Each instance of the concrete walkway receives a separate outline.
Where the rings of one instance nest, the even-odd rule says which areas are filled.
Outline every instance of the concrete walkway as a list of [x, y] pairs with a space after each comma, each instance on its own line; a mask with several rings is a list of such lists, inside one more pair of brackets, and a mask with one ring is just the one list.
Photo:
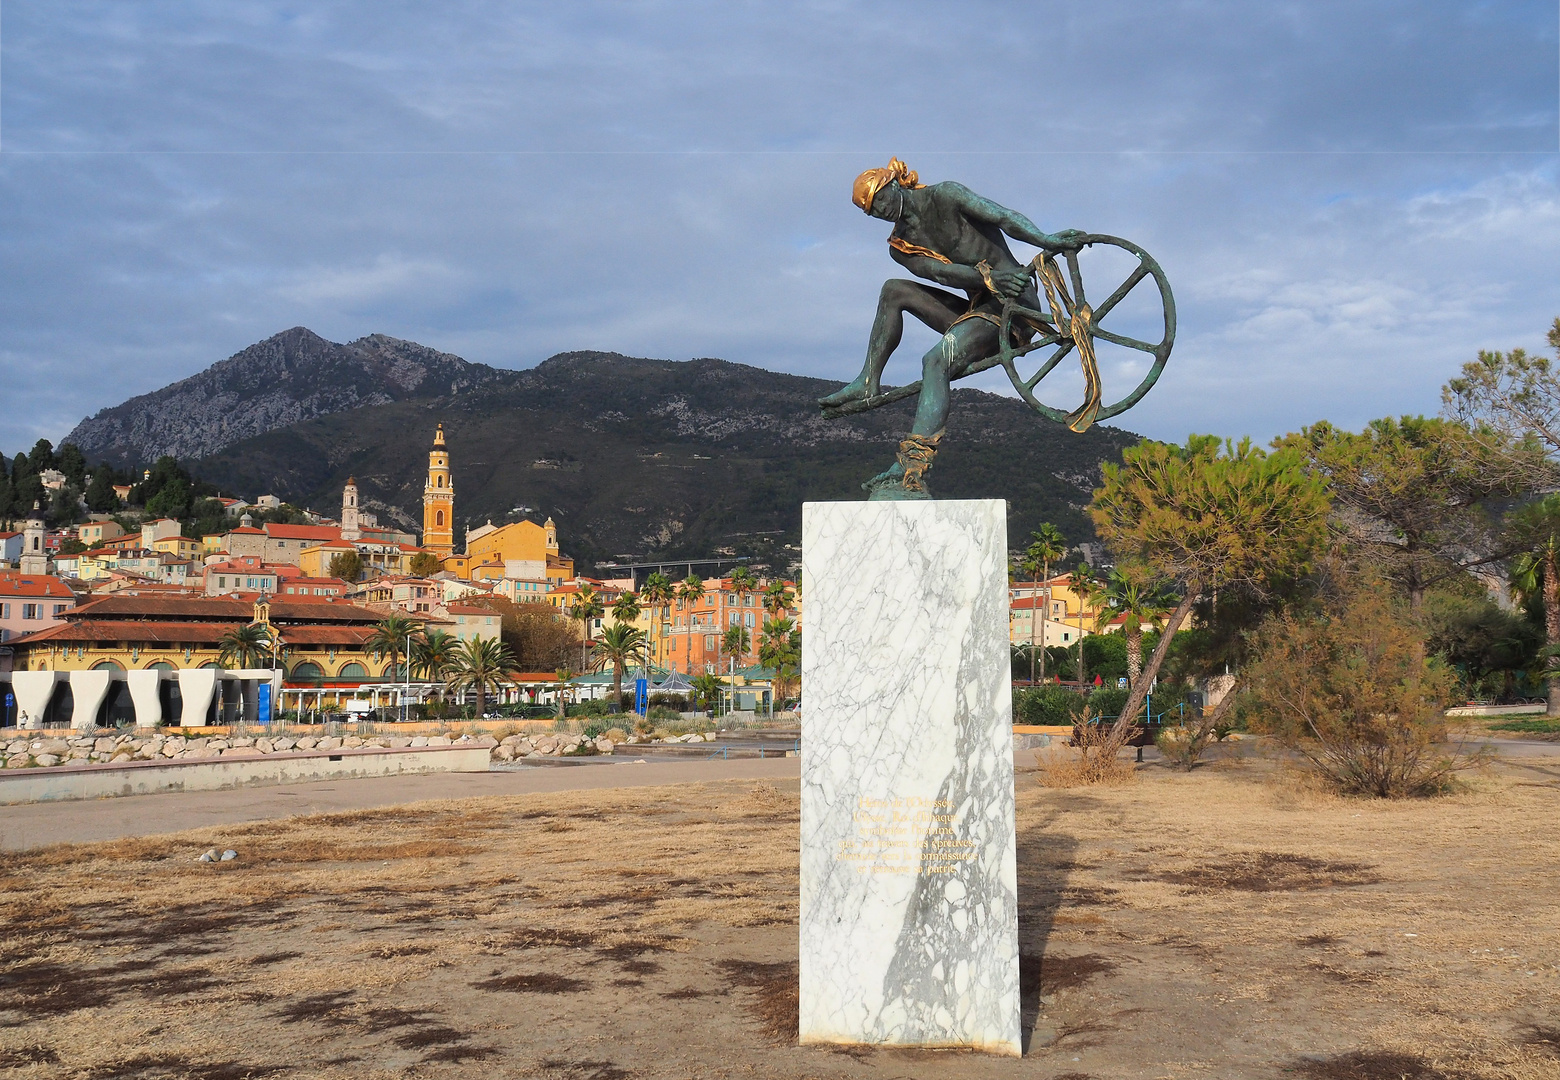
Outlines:
[[751, 779], [798, 780], [800, 759], [773, 758], [637, 764], [626, 760], [596, 765], [513, 768], [482, 773], [447, 773], [314, 782], [296, 785], [207, 792], [175, 792], [66, 803], [40, 803], [7, 807], [0, 811], [0, 850], [24, 850], [58, 843], [94, 842], [167, 833], [208, 826], [278, 819], [299, 815], [368, 809], [431, 800]]

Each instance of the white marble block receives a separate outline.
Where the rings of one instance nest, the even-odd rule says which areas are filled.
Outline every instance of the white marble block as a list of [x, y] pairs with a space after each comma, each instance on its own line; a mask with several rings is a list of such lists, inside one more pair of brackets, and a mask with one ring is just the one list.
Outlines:
[[976, 1048], [1001, 1054], [1021, 1054], [1005, 504], [986, 500], [810, 503], [803, 510], [803, 674], [800, 913], [800, 1036], [802, 1041]]

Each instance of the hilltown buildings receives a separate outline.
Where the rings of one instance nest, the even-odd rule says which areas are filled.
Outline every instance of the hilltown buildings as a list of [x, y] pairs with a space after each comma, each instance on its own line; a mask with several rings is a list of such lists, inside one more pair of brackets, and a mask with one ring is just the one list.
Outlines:
[[[339, 524], [310, 515], [311, 524], [258, 523], [241, 500], [221, 500], [234, 524], [195, 540], [174, 519], [149, 520], [130, 533], [116, 520], [91, 521], [68, 534], [50, 535], [37, 512], [19, 533], [0, 539], [7, 561], [22, 561], [28, 573], [0, 576], [0, 684], [11, 685], [10, 667], [31, 687], [29, 701], [53, 720], [69, 713], [76, 690], [96, 718], [123, 716], [133, 693], [141, 693], [140, 717], [154, 707], [166, 719], [200, 717], [231, 702], [220, 685], [237, 677], [220, 669], [222, 636], [252, 622], [264, 626], [271, 655], [239, 682], [275, 678], [277, 693], [312, 692], [314, 704], [393, 681], [388, 659], [366, 645], [377, 624], [390, 612], [405, 613], [464, 640], [498, 637], [503, 616], [479, 601], [491, 595], [522, 604], [546, 604], [577, 628], [571, 609], [588, 586], [609, 610], [584, 628], [595, 639], [611, 621], [610, 606], [636, 582], [581, 579], [560, 547], [555, 521], [521, 521], [470, 529], [462, 552], [455, 545], [454, 471], [442, 426], [435, 431], [424, 491], [422, 537], [384, 526], [364, 506], [354, 477], [344, 485]], [[688, 674], [747, 669], [756, 663], [765, 615], [758, 593], [737, 593], [725, 579], [709, 579], [703, 599], [642, 611], [637, 624], [647, 633], [654, 667]], [[354, 583], [330, 575], [337, 555], [355, 554], [364, 572]], [[733, 624], [748, 630], [749, 647], [734, 657], [724, 651], [723, 634]], [[62, 539], [78, 540], [87, 550], [55, 555]], [[254, 506], [278, 508], [281, 500], [263, 495]], [[195, 692], [186, 709], [178, 695]], [[799, 602], [787, 615], [799, 620]]]

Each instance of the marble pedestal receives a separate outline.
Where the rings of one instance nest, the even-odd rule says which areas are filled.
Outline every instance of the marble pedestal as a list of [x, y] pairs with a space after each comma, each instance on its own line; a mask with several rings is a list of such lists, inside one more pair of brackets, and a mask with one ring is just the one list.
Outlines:
[[1021, 1054], [1005, 506], [999, 501], [806, 503], [803, 513], [803, 699], [801, 756], [800, 1035], [802, 1041], [977, 1048], [996, 1053]]

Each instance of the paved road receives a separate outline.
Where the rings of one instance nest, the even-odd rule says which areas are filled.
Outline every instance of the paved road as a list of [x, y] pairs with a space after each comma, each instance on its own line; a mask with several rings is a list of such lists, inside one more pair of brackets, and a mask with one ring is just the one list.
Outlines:
[[[567, 765], [510, 767], [483, 773], [449, 773], [325, 781], [296, 785], [209, 792], [169, 793], [88, 801], [43, 803], [0, 808], [0, 849], [19, 850], [66, 842], [91, 842], [158, 834], [205, 826], [277, 819], [297, 815], [374, 808], [427, 800], [746, 779], [794, 780], [799, 777], [799, 758], [783, 758], [633, 763], [622, 759], [583, 759]], [[1510, 767], [1560, 779], [1560, 743], [1494, 739], [1488, 743]], [[1037, 764], [1033, 750], [1015, 754], [1019, 769]], [[1146, 748], [1146, 760], [1156, 760], [1156, 749]]]
[[481, 773], [447, 773], [323, 781], [295, 785], [206, 792], [177, 792], [85, 801], [40, 803], [0, 808], [0, 849], [19, 850], [66, 842], [93, 842], [179, 831], [204, 826], [277, 819], [296, 815], [376, 808], [426, 800], [748, 779], [794, 780], [800, 776], [798, 758], [747, 759], [720, 761], [633, 763], [625, 760], [573, 767], [520, 767]]

